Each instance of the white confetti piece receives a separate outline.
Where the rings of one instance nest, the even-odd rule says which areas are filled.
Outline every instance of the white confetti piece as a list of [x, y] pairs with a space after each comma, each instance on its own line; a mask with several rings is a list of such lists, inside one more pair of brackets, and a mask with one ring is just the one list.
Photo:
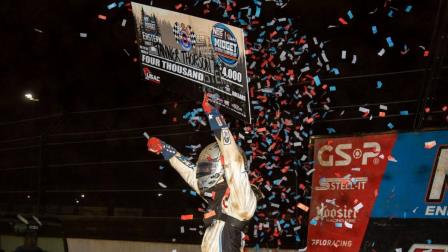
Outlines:
[[434, 140], [432, 141], [425, 142], [425, 149], [432, 149], [433, 147], [437, 145], [436, 141]]
[[314, 172], [316, 170], [314, 168], [310, 170], [306, 173], [307, 175], [308, 176]]
[[344, 50], [342, 50], [341, 55], [341, 59], [346, 59], [346, 51]]
[[378, 53], [379, 56], [383, 56], [385, 52], [385, 50], [383, 47]]
[[359, 212], [360, 209], [364, 207], [364, 206], [361, 202], [359, 203], [355, 206], [354, 205], [354, 210], [357, 212]]
[[125, 27], [127, 22], [127, 20], [125, 19], [123, 19], [121, 25], [123, 27]]
[[354, 225], [346, 221], [344, 221], [344, 226], [350, 229], [352, 229], [353, 226]]
[[353, 55], [352, 62], [350, 63], [355, 64], [356, 64], [357, 60], [357, 55]]
[[366, 108], [362, 107], [359, 107], [359, 111], [363, 113], [370, 113], [370, 110]]
[[161, 182], [158, 182], [158, 185], [163, 188], [167, 188], [167, 186]]

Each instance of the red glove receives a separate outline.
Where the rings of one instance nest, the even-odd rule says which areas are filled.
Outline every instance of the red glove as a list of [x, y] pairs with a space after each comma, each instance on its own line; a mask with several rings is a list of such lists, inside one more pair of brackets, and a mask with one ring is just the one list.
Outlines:
[[203, 109], [205, 113], [210, 114], [212, 110], [214, 107], [209, 104], [208, 102], [208, 98], [207, 93], [204, 93], [204, 98], [202, 104]]
[[153, 153], [160, 154], [163, 148], [163, 144], [162, 144], [161, 140], [155, 137], [151, 137], [147, 142], [148, 151], [155, 152]]

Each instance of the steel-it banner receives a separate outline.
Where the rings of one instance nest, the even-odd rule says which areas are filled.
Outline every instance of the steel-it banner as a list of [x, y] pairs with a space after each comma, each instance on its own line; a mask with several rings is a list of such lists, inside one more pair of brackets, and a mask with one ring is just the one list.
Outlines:
[[308, 231], [308, 251], [448, 251], [448, 197], [446, 192], [448, 188], [448, 131], [426, 131], [428, 132], [396, 133], [330, 138], [314, 138], [314, 172], [312, 184], [312, 195]]
[[145, 79], [158, 83], [161, 81], [154, 71], [163, 71], [202, 85], [212, 94], [210, 101], [224, 109], [234, 116], [250, 123], [250, 105], [246, 67], [244, 39], [243, 29], [221, 23], [180, 13], [132, 2], [133, 14], [136, 22], [137, 38], [140, 50], [142, 70]]

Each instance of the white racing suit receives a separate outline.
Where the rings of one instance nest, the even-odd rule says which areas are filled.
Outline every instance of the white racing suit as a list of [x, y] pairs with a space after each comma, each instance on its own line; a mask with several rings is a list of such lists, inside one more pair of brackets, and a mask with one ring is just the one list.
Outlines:
[[[211, 191], [216, 190], [216, 195], [213, 191], [214, 199], [206, 199], [209, 204], [209, 209], [219, 211], [240, 221], [249, 221], [255, 212], [257, 200], [249, 182], [248, 173], [245, 168], [245, 161], [236, 144], [228, 127], [220, 129], [220, 134], [216, 134], [216, 139], [223, 157], [225, 182], [217, 184]], [[202, 241], [201, 252], [234, 252], [243, 251], [244, 243], [243, 239], [244, 233], [230, 224], [230, 221], [224, 221], [219, 218], [210, 220], [211, 225], [207, 227]], [[190, 162], [177, 151], [175, 155], [169, 159], [170, 163], [187, 183], [199, 194], [199, 191], [196, 176], [196, 165]], [[204, 216], [207, 221], [208, 215], [213, 215], [214, 211], [208, 211]], [[210, 209], [211, 204], [215, 205]]]

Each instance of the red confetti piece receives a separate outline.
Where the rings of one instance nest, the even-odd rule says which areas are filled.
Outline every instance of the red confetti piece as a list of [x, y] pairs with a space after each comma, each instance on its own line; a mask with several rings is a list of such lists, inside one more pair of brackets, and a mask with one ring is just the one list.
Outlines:
[[181, 9], [183, 5], [181, 4], [183, 3], [179, 3], [175, 5], [175, 9], [177, 10]]
[[99, 14], [98, 17], [98, 19], [105, 20], [107, 20], [107, 16]]
[[181, 215], [181, 220], [192, 220], [193, 218], [193, 214], [188, 214], [184, 215]]
[[346, 25], [348, 24], [346, 20], [344, 18], [340, 17], [338, 20], [341, 24]]
[[429, 51], [427, 50], [425, 50], [423, 54], [424, 57], [428, 57], [429, 55]]
[[266, 128], [264, 127], [263, 128], [259, 128], [258, 127], [257, 132], [262, 132], [266, 131]]

